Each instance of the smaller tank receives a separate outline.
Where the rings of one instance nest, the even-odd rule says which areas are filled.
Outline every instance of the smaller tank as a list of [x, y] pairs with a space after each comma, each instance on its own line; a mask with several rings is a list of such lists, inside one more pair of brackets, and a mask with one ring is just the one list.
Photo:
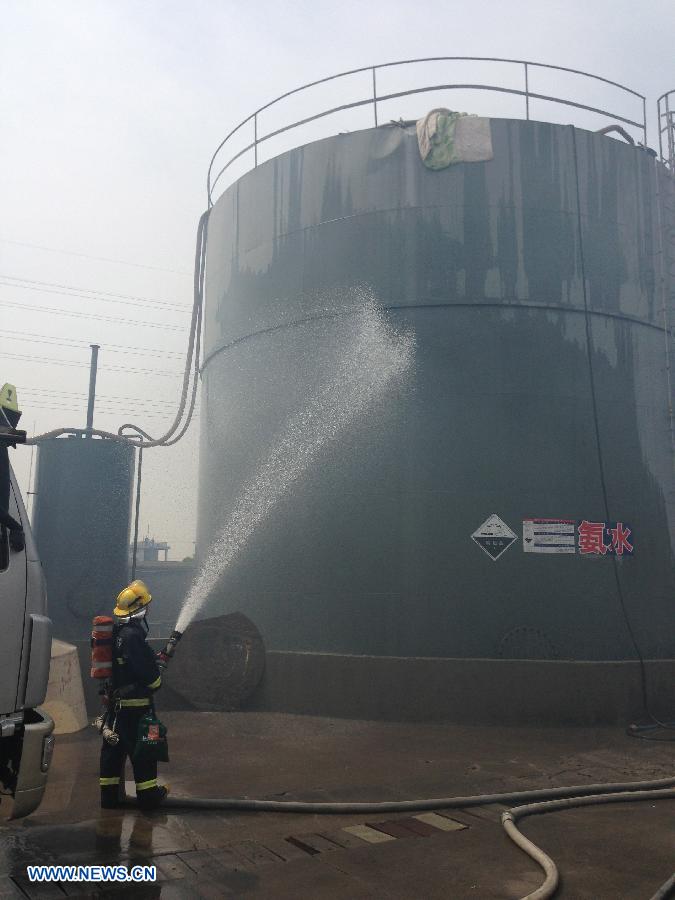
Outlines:
[[34, 522], [36, 539], [46, 578], [49, 606], [57, 638], [76, 641], [88, 633], [92, 617], [112, 608], [116, 596], [128, 580], [128, 554], [134, 462], [134, 448], [126, 443], [75, 436], [41, 441], [38, 453]]

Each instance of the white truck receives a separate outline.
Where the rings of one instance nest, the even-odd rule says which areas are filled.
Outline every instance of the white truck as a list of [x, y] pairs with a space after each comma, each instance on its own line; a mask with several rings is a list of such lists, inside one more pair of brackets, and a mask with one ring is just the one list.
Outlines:
[[41, 567], [24, 505], [8, 457], [8, 448], [25, 441], [25, 433], [16, 428], [20, 414], [16, 401], [16, 392], [11, 385], [5, 385], [0, 392], [0, 818], [18, 818], [29, 814], [39, 806], [44, 793], [54, 745], [54, 721], [38, 708], [46, 697], [51, 651], [51, 621], [47, 616], [46, 591]]

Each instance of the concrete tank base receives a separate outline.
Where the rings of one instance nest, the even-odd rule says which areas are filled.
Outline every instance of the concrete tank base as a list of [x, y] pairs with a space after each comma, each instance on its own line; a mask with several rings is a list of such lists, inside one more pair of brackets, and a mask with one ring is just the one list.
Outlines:
[[[636, 661], [570, 661], [384, 657], [277, 651], [267, 653], [264, 679], [247, 706], [256, 710], [376, 720], [415, 721], [442, 720], [466, 724], [540, 725], [622, 725], [645, 720], [641, 689], [640, 664]], [[658, 660], [645, 662], [651, 712], [671, 720], [675, 717], [675, 660]]]
[[54, 638], [52, 641], [50, 671], [46, 698], [41, 707], [55, 720], [54, 734], [70, 734], [81, 730], [87, 726], [88, 721], [77, 647]]

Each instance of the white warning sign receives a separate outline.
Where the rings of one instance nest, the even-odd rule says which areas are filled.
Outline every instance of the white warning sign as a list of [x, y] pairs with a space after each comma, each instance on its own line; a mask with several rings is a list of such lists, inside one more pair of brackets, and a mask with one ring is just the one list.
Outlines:
[[506, 551], [517, 538], [516, 534], [494, 513], [470, 536], [494, 562]]
[[575, 536], [576, 524], [575, 520], [549, 519], [524, 519], [523, 524], [523, 552], [557, 554], [576, 554], [576, 547]]

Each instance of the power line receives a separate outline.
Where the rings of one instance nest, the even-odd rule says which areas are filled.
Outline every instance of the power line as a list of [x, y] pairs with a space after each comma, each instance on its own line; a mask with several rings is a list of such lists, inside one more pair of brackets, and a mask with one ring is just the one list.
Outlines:
[[106, 302], [138, 307], [166, 310], [189, 314], [191, 309], [187, 304], [183, 304], [132, 295], [121, 294], [48, 282], [43, 282], [9, 276], [0, 273], [0, 277], [6, 281], [0, 281], [0, 285], [4, 287], [17, 288], [79, 299], [83, 299], [96, 302]]
[[[154, 438], [141, 428], [129, 422], [123, 425], [118, 433], [133, 430], [143, 442], [144, 447], [169, 446], [180, 440], [188, 429], [194, 410], [198, 384], [205, 275], [207, 225], [210, 209], [200, 215], [195, 252], [195, 262], [193, 302], [187, 352], [178, 409], [168, 430], [158, 438]], [[73, 429], [66, 426], [50, 430], [26, 440], [27, 444], [34, 444], [41, 440], [66, 434], [73, 433]], [[92, 429], [90, 434], [102, 437], [114, 437], [111, 433], [98, 429]], [[134, 439], [131, 434], [128, 439]]]
[[[137, 295], [130, 295], [122, 293], [102, 290], [95, 288], [89, 288], [64, 284], [56, 282], [43, 281], [4, 274], [0, 272], [0, 277], [33, 285], [51, 287], [84, 293], [102, 294], [108, 296], [140, 301], [152, 303], [171, 304], [171, 301], [164, 300]], [[191, 308], [189, 304], [172, 304], [181, 307]]]
[[[115, 395], [96, 394], [96, 404], [101, 400], [106, 402], [123, 403], [134, 405], [160, 406], [165, 407], [173, 403], [168, 400], [164, 400], [160, 398], [130, 397]], [[76, 391], [66, 391], [58, 389], [34, 388], [23, 386], [17, 386], [17, 391], [23, 394], [43, 396], [55, 396], [58, 398], [64, 398], [87, 399], [88, 394]]]
[[79, 252], [71, 251], [4, 238], [0, 238], [0, 242], [14, 245], [88, 259], [112, 263], [134, 267], [183, 275], [192, 275], [192, 273], [184, 270], [178, 270], [145, 264], [142, 264], [119, 259], [102, 257]]
[[[173, 407], [174, 403], [170, 400], [160, 398], [134, 397], [126, 397], [118, 395], [102, 395], [96, 394], [96, 409], [101, 401], [104, 408], [119, 405], [136, 407], [161, 408]], [[17, 386], [17, 393], [22, 397], [37, 397], [40, 401], [49, 402], [60, 401], [78, 403], [87, 399], [88, 394], [78, 392], [36, 388], [32, 388]]]
[[[73, 405], [57, 405], [37, 403], [31, 403], [28, 408], [31, 410], [38, 409], [46, 411], [65, 412], [78, 412], [85, 413], [81, 406]], [[94, 410], [102, 415], [110, 418], [117, 417], [122, 418], [126, 415], [128, 411], [123, 409], [98, 409]], [[138, 413], [145, 418], [155, 420], [159, 419], [164, 420], [171, 414], [164, 414], [141, 411]], [[193, 419], [200, 419], [200, 414], [194, 414]]]
[[143, 302], [137, 302], [133, 300], [119, 299], [113, 297], [93, 296], [88, 294], [63, 291], [46, 287], [38, 287], [33, 285], [0, 281], [0, 286], [10, 288], [36, 291], [40, 293], [52, 294], [74, 299], [82, 299], [92, 302], [103, 302], [154, 310], [170, 312], [176, 312], [182, 314], [190, 314], [190, 309], [184, 304], [171, 304], [167, 302], [147, 300]]
[[[114, 416], [122, 416], [133, 415], [158, 417], [166, 419], [173, 414], [168, 409], [163, 411], [157, 408], [147, 409], [141, 406], [110, 406], [97, 404], [94, 412]], [[68, 402], [62, 404], [52, 403], [44, 399], [29, 402], [23, 405], [25, 409], [67, 410], [80, 413], [86, 415], [86, 405]]]
[[148, 322], [132, 319], [125, 319], [117, 317], [112, 317], [91, 313], [86, 313], [60, 309], [53, 307], [31, 306], [13, 301], [0, 300], [0, 306], [15, 308], [28, 312], [42, 312], [48, 314], [53, 314], [70, 317], [92, 319], [105, 322], [144, 327], [159, 328], [174, 331], [184, 332], [185, 328], [182, 326]]
[[[12, 341], [17, 341], [58, 346], [76, 349], [90, 348], [90, 341], [71, 339], [58, 340], [39, 333], [19, 332], [0, 328], [0, 335], [9, 335]], [[186, 354], [175, 351], [158, 351], [143, 347], [137, 347], [126, 345], [106, 344], [101, 345], [101, 349], [106, 350], [111, 349], [142, 352], [146, 355], [161, 357], [177, 357], [182, 358]]]
[[[123, 411], [128, 409], [149, 410], [154, 412], [173, 408], [175, 404], [169, 401], [164, 401], [153, 403], [152, 401], [120, 398], [119, 400], [111, 399], [103, 400], [97, 396], [95, 410], [106, 409], [112, 412]], [[52, 396], [35, 392], [35, 395], [25, 389], [21, 389], [19, 397], [23, 398], [24, 405], [38, 403], [56, 407], [64, 405], [86, 412], [86, 397], [83, 397], [81, 402], [75, 395]]]
[[[30, 355], [23, 355], [11, 353], [3, 353], [3, 357], [26, 361], [55, 365], [81, 367], [89, 368], [89, 362], [82, 362], [70, 360], [62, 360], [53, 358]], [[127, 367], [99, 365], [99, 371], [118, 372], [130, 374], [134, 374], [153, 375], [165, 377], [179, 378], [183, 377], [183, 373], [178, 371], [172, 372], [161, 370], [133, 369]]]

